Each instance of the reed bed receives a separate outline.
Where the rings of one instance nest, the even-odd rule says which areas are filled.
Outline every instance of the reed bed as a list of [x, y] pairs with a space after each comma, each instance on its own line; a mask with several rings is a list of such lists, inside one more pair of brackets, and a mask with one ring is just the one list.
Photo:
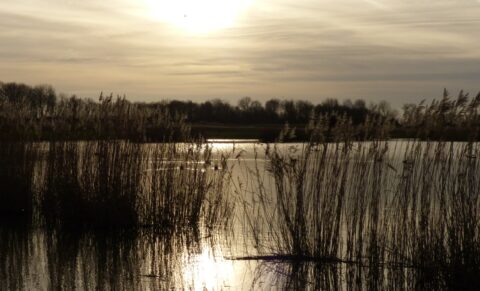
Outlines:
[[31, 221], [33, 215], [35, 192], [34, 184], [35, 170], [35, 162], [39, 154], [38, 149], [33, 143], [27, 143], [14, 142], [10, 143], [4, 143], [0, 145], [0, 216], [2, 221], [11, 223]]
[[47, 226], [85, 227], [128, 228], [147, 227], [165, 231], [177, 228], [206, 226], [212, 229], [219, 224], [224, 225], [228, 222], [232, 207], [227, 195], [229, 169], [226, 165], [226, 157], [213, 158], [210, 147], [197, 143], [173, 143], [142, 144], [126, 141], [49, 142], [41, 182], [39, 188], [41, 218]]
[[[439, 287], [452, 289], [471, 286], [479, 286], [478, 275], [480, 271], [479, 209], [480, 185], [478, 157], [480, 147], [478, 143], [427, 142], [412, 141], [395, 144], [387, 142], [358, 143], [350, 145], [330, 143], [314, 148], [307, 146], [294, 156], [278, 149], [271, 149], [270, 164], [265, 175], [251, 174], [257, 177], [267, 177], [257, 182], [257, 187], [263, 188], [246, 203], [246, 210], [251, 216], [249, 230], [253, 235], [258, 254], [274, 254], [269, 260], [278, 260], [292, 263], [349, 264], [368, 269], [368, 278], [380, 278], [387, 268], [392, 275], [396, 269], [414, 269], [416, 278], [438, 283]], [[273, 191], [268, 191], [267, 183], [274, 184]]]
[[[0, 97], [0, 185], [0, 216], [16, 221], [21, 216], [29, 219], [29, 224], [81, 228], [88, 227], [103, 228], [120, 227], [127, 228], [152, 227], [165, 230], [180, 227], [197, 227], [201, 224], [212, 228], [218, 223], [225, 225], [228, 221], [232, 206], [226, 197], [229, 169], [226, 165], [226, 156], [212, 156], [212, 150], [199, 138], [192, 138], [184, 116], [169, 112], [164, 109], [132, 103], [121, 97], [106, 96], [102, 94], [97, 102], [75, 98], [62, 98], [53, 105], [37, 106], [20, 98], [13, 103]], [[153, 141], [157, 144], [147, 144]]]
[[[155, 127], [144, 126], [140, 108], [120, 99], [113, 103], [110, 98], [91, 108], [104, 112], [91, 111], [85, 102], [75, 103], [75, 99], [63, 101], [50, 112], [49, 118], [39, 117], [51, 122], [51, 130], [43, 131], [53, 135], [42, 141], [37, 141], [38, 136], [32, 134], [23, 137], [31, 126], [24, 126], [3, 135], [0, 145], [0, 214], [3, 223], [8, 220], [30, 224], [79, 228], [90, 227], [109, 228], [113, 227], [130, 228], [148, 227], [163, 230], [182, 227], [194, 227], [205, 226], [212, 229], [218, 224], [225, 226], [229, 220], [233, 206], [227, 196], [230, 168], [226, 166], [226, 155], [212, 155], [212, 149], [199, 139], [190, 138], [189, 128], [182, 118], [165, 112], [157, 112], [156, 121], [149, 120]], [[83, 128], [91, 128], [90, 120], [98, 120], [100, 129], [93, 131], [95, 139], [79, 140]], [[145, 131], [156, 130], [155, 136], [162, 139], [155, 144], [138, 143], [145, 140]], [[32, 112], [16, 104], [25, 110], [20, 112], [17, 117], [32, 117]], [[2, 111], [2, 122], [16, 115]], [[116, 128], [115, 132], [107, 134], [110, 128]], [[13, 104], [1, 104], [8, 107]], [[21, 141], [13, 141], [19, 137]]]
[[189, 126], [185, 123], [186, 115], [171, 112], [160, 106], [132, 103], [124, 97], [101, 94], [98, 102], [88, 99], [83, 99], [73, 96], [69, 98], [62, 97], [55, 104], [38, 106], [22, 99], [12, 102], [2, 97], [0, 91], [0, 142], [49, 141], [69, 140], [74, 141], [120, 139], [140, 142], [159, 141], [191, 141]]
[[77, 142], [51, 142], [48, 146], [47, 159], [44, 171], [40, 194], [41, 206], [41, 212], [46, 224], [50, 226], [60, 223], [64, 226], [80, 226], [84, 225], [105, 226], [134, 226], [138, 224], [137, 205], [141, 197], [142, 185], [142, 163], [145, 158], [140, 145], [127, 142], [115, 141], [92, 141], [83, 143]]
[[[479, 162], [480, 146], [474, 138], [466, 142], [451, 142], [444, 139], [428, 140], [433, 132], [437, 137], [446, 119], [455, 120], [454, 114], [460, 114], [459, 122], [468, 127], [473, 138], [478, 131], [477, 103], [464, 101], [462, 94], [459, 102], [436, 102], [419, 111], [430, 124], [417, 134], [427, 140], [414, 139], [398, 141], [387, 140], [392, 124], [386, 119], [369, 120], [359, 128], [354, 128], [346, 117], [338, 116], [325, 116], [314, 119], [310, 125], [311, 140], [307, 143], [294, 145], [275, 144], [264, 149], [267, 162], [265, 168], [258, 160], [256, 168], [250, 171], [250, 179], [255, 182], [244, 189], [244, 206], [248, 231], [253, 239], [257, 255], [273, 254], [272, 259], [294, 263], [311, 262], [355, 265], [368, 270], [368, 277], [383, 278], [387, 269], [392, 276], [394, 269], [414, 269], [416, 283], [426, 282], [435, 283], [433, 287], [451, 289], [480, 287], [480, 225], [480, 166]], [[445, 104], [452, 105], [444, 111]]]
[[[309, 133], [310, 141], [300, 144], [272, 144], [265, 147], [266, 167], [258, 161], [238, 189], [245, 212], [246, 237], [252, 236], [256, 253], [246, 258], [259, 259], [266, 258], [289, 262], [288, 269], [308, 278], [328, 278], [336, 289], [338, 283], [327, 274], [303, 267], [304, 262], [318, 266], [326, 263], [353, 265], [366, 270], [366, 278], [375, 278], [371, 289], [381, 288], [385, 278], [413, 279], [416, 287], [457, 289], [480, 287], [480, 166], [479, 119], [480, 95], [470, 100], [463, 92], [453, 101], [446, 92], [442, 101], [406, 108], [402, 126], [413, 138], [401, 141], [389, 141], [389, 135], [397, 126], [397, 121], [377, 116], [366, 120], [364, 124], [354, 126], [347, 116], [334, 114], [312, 118], [305, 131]], [[51, 245], [62, 242], [63, 236], [73, 230], [102, 229], [106, 235], [111, 229], [132, 230], [134, 237], [143, 228], [154, 230], [148, 239], [153, 243], [180, 230], [191, 230], [195, 237], [199, 228], [212, 230], [221, 226], [228, 230], [235, 200], [228, 195], [232, 172], [227, 155], [215, 155], [203, 140], [192, 139], [183, 118], [167, 112], [145, 112], [145, 107], [131, 104], [125, 100], [102, 96], [100, 105], [81, 102], [74, 98], [63, 100], [53, 108], [36, 109], [18, 104], [0, 103], [0, 125], [13, 124], [0, 137], [0, 223], [20, 222], [27, 225], [44, 225], [51, 231]], [[452, 143], [450, 134], [460, 128], [469, 141]], [[127, 245], [122, 259], [138, 259]], [[63, 278], [55, 278], [54, 288], [69, 288], [62, 284]], [[286, 139], [295, 135], [289, 127], [280, 135]], [[106, 253], [103, 262], [110, 267], [122, 262], [109, 262]], [[14, 266], [2, 265], [2, 276]], [[307, 286], [296, 279], [287, 284], [299, 284], [300, 289]], [[62, 267], [62, 257], [51, 266]], [[158, 267], [151, 267], [152, 273], [159, 273]], [[74, 268], [78, 262], [74, 261], [67, 268]], [[100, 288], [108, 285], [101, 278]], [[157, 143], [142, 143], [153, 139]], [[107, 246], [116, 244], [107, 240]], [[71, 249], [72, 258], [77, 250]]]
[[231, 217], [232, 209], [226, 191], [231, 172], [226, 163], [228, 156], [223, 155], [212, 157], [212, 150], [208, 145], [200, 143], [166, 144], [149, 144], [148, 149], [150, 158], [151, 175], [148, 175], [146, 197], [143, 212], [147, 214], [145, 223], [156, 225], [160, 224], [193, 225], [203, 220], [206, 226], [213, 226], [223, 219]]

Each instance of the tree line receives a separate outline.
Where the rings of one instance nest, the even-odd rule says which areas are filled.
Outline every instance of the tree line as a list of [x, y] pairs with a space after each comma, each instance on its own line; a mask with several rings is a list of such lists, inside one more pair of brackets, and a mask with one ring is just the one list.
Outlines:
[[353, 102], [348, 100], [341, 103], [335, 99], [328, 99], [319, 104], [313, 104], [312, 102], [304, 100], [289, 100], [271, 99], [262, 104], [262, 103], [249, 97], [245, 97], [240, 99], [236, 105], [232, 105], [228, 102], [218, 99], [210, 100], [205, 102], [197, 103], [190, 101], [164, 101], [156, 105], [165, 108], [172, 112], [181, 112], [186, 114], [189, 121], [193, 123], [198, 122], [214, 122], [232, 124], [282, 124], [286, 122], [294, 124], [306, 124], [313, 116], [325, 113], [334, 112], [347, 115], [357, 124], [363, 122], [368, 115], [373, 113], [375, 108], [372, 106], [367, 108], [366, 101], [359, 99]]
[[[19, 83], [0, 83], [0, 127], [2, 138], [15, 139], [31, 136], [35, 139], [43, 139], [47, 136], [59, 136], [70, 139], [97, 138], [133, 138], [143, 140], [163, 135], [187, 124], [200, 129], [196, 134], [205, 136], [206, 128], [210, 130], [210, 137], [214, 137], [218, 132], [218, 126], [213, 133], [211, 129], [218, 125], [224, 126], [222, 136], [234, 137], [241, 134], [239, 127], [263, 126], [277, 129], [286, 124], [294, 125], [298, 128], [321, 116], [330, 116], [332, 127], [338, 117], [349, 120], [353, 125], [361, 125], [370, 119], [388, 120], [392, 125], [394, 137], [412, 137], [421, 133], [423, 138], [446, 134], [455, 139], [463, 139], [471, 134], [467, 131], [466, 122], [469, 129], [479, 124], [478, 111], [480, 107], [480, 94], [473, 98], [461, 91], [456, 99], [445, 90], [441, 99], [430, 103], [410, 104], [404, 105], [401, 115], [386, 102], [368, 103], [363, 99], [339, 101], [331, 98], [317, 104], [304, 100], [289, 100], [271, 99], [263, 103], [248, 97], [241, 98], [235, 105], [223, 100], [217, 99], [201, 102], [173, 100], [165, 100], [158, 102], [132, 102], [123, 97], [100, 94], [98, 100], [58, 94], [52, 86], [47, 85], [31, 86]], [[272, 139], [278, 131], [270, 130], [268, 139]], [[229, 132], [229, 127], [236, 127], [238, 132]], [[245, 138], [251, 134], [244, 128]]]
[[[368, 104], [363, 99], [339, 101], [331, 98], [317, 104], [304, 100], [289, 100], [271, 99], [263, 103], [248, 97], [242, 97], [235, 106], [221, 99], [216, 99], [200, 102], [174, 100], [149, 103], [136, 102], [139, 106], [148, 107], [184, 114], [189, 122], [205, 122], [239, 124], [247, 124], [264, 123], [275, 124], [288, 122], [295, 124], [306, 124], [312, 116], [330, 112], [348, 115], [354, 123], [362, 123], [368, 115], [373, 113], [395, 117], [395, 112], [387, 102], [383, 101], [377, 104]], [[46, 85], [30, 86], [19, 83], [0, 83], [0, 100], [12, 103], [20, 103], [27, 104], [34, 108], [46, 110], [51, 109], [60, 101], [64, 102], [68, 99], [73, 99], [82, 103], [96, 103], [90, 99], [81, 99], [74, 96], [69, 97], [57, 94], [52, 86]], [[98, 103], [113, 96], [102, 96]]]

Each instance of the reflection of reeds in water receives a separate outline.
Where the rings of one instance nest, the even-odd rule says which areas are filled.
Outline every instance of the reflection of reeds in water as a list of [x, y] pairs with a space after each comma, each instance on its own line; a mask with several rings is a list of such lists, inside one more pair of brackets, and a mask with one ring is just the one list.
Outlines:
[[287, 258], [295, 263], [310, 262], [350, 264], [366, 268], [369, 278], [383, 278], [386, 272], [393, 277], [393, 269], [412, 269], [418, 284], [434, 284], [438, 287], [454, 288], [479, 286], [480, 262], [480, 231], [478, 223], [480, 212], [480, 178], [478, 158], [480, 149], [479, 144], [474, 142], [459, 143], [410, 141], [390, 142], [384, 140], [389, 125], [382, 122], [367, 124], [359, 131], [374, 137], [370, 142], [354, 142], [358, 130], [353, 130], [347, 120], [337, 119], [336, 125], [331, 129], [322, 118], [312, 128], [312, 140], [308, 143], [295, 148], [278, 145], [266, 148], [267, 166], [264, 173], [259, 164], [251, 173], [251, 179], [256, 180], [252, 195], [246, 195], [245, 209], [248, 215], [253, 215], [248, 221], [259, 254], [274, 254], [278, 259]]
[[22, 290], [25, 283], [25, 277], [29, 275], [27, 268], [29, 259], [31, 259], [29, 251], [31, 248], [31, 242], [29, 239], [28, 231], [24, 228], [20, 227], [9, 227], [0, 229], [0, 289], [5, 290]]
[[296, 261], [292, 262], [278, 261], [260, 262], [254, 271], [255, 275], [250, 286], [250, 290], [443, 290], [447, 289], [432, 278], [422, 277], [417, 270], [409, 269], [389, 269], [373, 270], [350, 264], [328, 264]]
[[205, 258], [204, 254], [211, 254], [215, 247], [214, 242], [200, 238], [195, 232], [182, 232], [165, 235], [161, 235], [151, 230], [131, 231], [100, 231], [91, 232], [66, 230], [38, 231], [19, 227], [14, 228], [0, 228], [0, 254], [3, 258], [0, 262], [0, 290], [203, 290], [202, 285], [221, 291], [223, 282], [217, 280], [217, 274], [211, 271], [219, 271], [227, 265], [215, 261], [215, 256]]
[[72, 290], [76, 289], [87, 290], [139, 290], [134, 288], [139, 285], [141, 262], [140, 253], [141, 249], [137, 249], [137, 234], [128, 231], [116, 232], [87, 232], [53, 231], [44, 236], [38, 247], [46, 248], [47, 269], [44, 274], [45, 278], [38, 278], [37, 281], [47, 280], [48, 290]]

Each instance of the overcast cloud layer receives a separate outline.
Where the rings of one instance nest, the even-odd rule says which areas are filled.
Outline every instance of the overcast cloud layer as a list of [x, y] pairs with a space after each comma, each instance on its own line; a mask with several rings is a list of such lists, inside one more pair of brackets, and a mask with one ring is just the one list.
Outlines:
[[463, 88], [473, 94], [480, 90], [480, 0], [446, 1], [405, 0], [401, 1], [382, 0], [253, 0], [249, 8], [238, 17], [235, 26], [204, 35], [196, 35], [179, 30], [150, 16], [145, 0], [66, 1], [62, 0], [17, 0], [0, 2], [0, 80], [23, 82], [31, 84], [50, 83], [60, 91], [86, 97], [97, 97], [100, 91], [126, 94], [130, 100], [152, 101], [168, 98], [200, 100], [220, 98], [234, 102], [240, 97], [309, 99], [316, 102], [328, 97], [345, 98], [363, 98], [374, 101], [385, 99], [396, 105], [440, 96], [445, 86], [453, 92]]

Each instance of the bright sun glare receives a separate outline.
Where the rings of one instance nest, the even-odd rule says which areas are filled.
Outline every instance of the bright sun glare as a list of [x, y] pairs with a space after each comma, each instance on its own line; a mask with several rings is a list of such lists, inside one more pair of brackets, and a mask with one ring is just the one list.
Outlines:
[[[195, 256], [185, 258], [187, 262], [184, 271], [185, 286], [190, 286], [189, 290], [223, 290], [223, 286], [230, 284], [234, 275], [232, 262], [219, 257], [215, 257], [212, 250], [208, 247], [203, 249], [202, 253]], [[193, 283], [193, 286], [189, 285]]]
[[235, 22], [238, 16], [249, 4], [253, 0], [147, 0], [151, 16], [159, 21], [163, 21], [192, 33], [207, 33], [232, 26]]

